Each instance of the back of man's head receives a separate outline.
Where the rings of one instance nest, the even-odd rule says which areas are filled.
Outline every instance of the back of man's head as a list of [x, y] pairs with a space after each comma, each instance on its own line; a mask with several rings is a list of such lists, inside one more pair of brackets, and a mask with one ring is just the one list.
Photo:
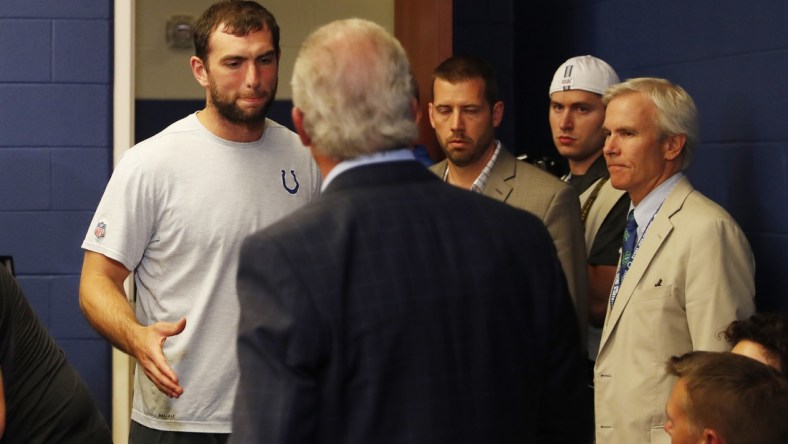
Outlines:
[[735, 349], [743, 341], [749, 341], [763, 348], [766, 355], [764, 361], [781, 371], [783, 375], [788, 376], [788, 315], [781, 313], [758, 313], [747, 319], [733, 321], [726, 329], [723, 334], [728, 342]]
[[611, 66], [603, 60], [590, 55], [571, 57], [567, 60], [556, 70], [549, 88], [549, 96], [558, 91], [581, 90], [603, 95], [607, 88], [619, 82], [619, 77]]
[[671, 358], [666, 365], [668, 373], [678, 376], [683, 383], [687, 394], [684, 407], [690, 426], [699, 431], [706, 429], [714, 430], [725, 444], [788, 444], [788, 385], [788, 381], [773, 368], [747, 357], [730, 353], [706, 352], [697, 351]]
[[407, 147], [417, 138], [417, 128], [413, 111], [413, 86], [408, 58], [400, 43], [381, 26], [363, 19], [346, 19], [332, 22], [316, 30], [304, 41], [296, 60], [291, 84], [294, 105], [303, 115], [304, 129], [311, 139], [313, 147], [322, 155], [338, 160], [352, 159], [361, 155]]
[[497, 81], [497, 77], [494, 68], [487, 62], [477, 57], [471, 56], [460, 55], [450, 57], [439, 64], [433, 71], [433, 87], [435, 79], [440, 79], [455, 84], [474, 79], [482, 79], [484, 83], [484, 95], [485, 99], [491, 107], [499, 100], [499, 95]]

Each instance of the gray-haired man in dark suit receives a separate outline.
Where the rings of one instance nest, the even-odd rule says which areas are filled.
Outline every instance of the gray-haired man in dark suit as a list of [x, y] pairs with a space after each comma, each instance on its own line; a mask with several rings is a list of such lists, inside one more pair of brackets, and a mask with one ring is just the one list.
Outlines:
[[585, 421], [575, 400], [582, 392], [582, 355], [574, 312], [553, 243], [543, 224], [533, 215], [480, 195], [444, 183], [414, 159], [409, 147], [417, 136], [408, 59], [398, 41], [377, 24], [353, 18], [328, 24], [308, 37], [296, 60], [293, 79], [294, 123], [303, 143], [309, 147], [324, 176], [324, 192], [316, 201], [274, 225], [247, 238], [242, 249], [238, 278], [241, 313], [238, 341], [240, 376], [231, 443], [470, 443], [577, 442]]

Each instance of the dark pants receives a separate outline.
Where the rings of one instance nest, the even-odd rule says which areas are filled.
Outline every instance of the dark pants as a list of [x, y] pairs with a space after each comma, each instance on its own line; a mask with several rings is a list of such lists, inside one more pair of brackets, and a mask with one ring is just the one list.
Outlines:
[[229, 434], [209, 433], [199, 433], [185, 432], [165, 431], [148, 428], [134, 421], [131, 421], [129, 437], [129, 444], [226, 444], [230, 435]]

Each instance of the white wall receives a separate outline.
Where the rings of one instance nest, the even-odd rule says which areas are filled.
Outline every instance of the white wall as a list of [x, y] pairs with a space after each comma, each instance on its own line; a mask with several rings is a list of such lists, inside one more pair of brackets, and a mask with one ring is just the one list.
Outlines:
[[[174, 15], [188, 15], [197, 18], [214, 0], [136, 0], [136, 99], [204, 99], [204, 91], [195, 81], [190, 70], [188, 60], [193, 54], [193, 49], [171, 49], [166, 43], [165, 29], [167, 20]], [[290, 83], [292, 66], [302, 41], [315, 28], [336, 19], [355, 17], [365, 18], [374, 21], [394, 33], [394, 0], [260, 0], [262, 4], [274, 14], [281, 28], [280, 43], [282, 51], [278, 99], [291, 99]]]

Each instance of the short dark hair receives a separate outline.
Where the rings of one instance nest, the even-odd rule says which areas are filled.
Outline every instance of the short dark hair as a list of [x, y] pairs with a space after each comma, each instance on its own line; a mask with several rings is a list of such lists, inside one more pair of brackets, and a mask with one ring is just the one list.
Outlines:
[[244, 36], [250, 33], [267, 28], [271, 31], [275, 52], [280, 55], [280, 30], [275, 18], [266, 8], [254, 1], [238, 0], [224, 0], [209, 7], [198, 19], [195, 24], [193, 38], [196, 56], [206, 63], [209, 50], [208, 44], [210, 36], [220, 25], [224, 24], [224, 31], [237, 36]]
[[433, 72], [433, 99], [434, 97], [434, 85], [435, 79], [440, 79], [448, 82], [454, 84], [474, 79], [482, 79], [484, 83], [485, 98], [491, 107], [499, 101], [499, 95], [496, 74], [494, 69], [489, 63], [477, 57], [464, 55], [462, 56], [453, 56], [445, 60], [437, 66]]
[[666, 366], [667, 372], [684, 380], [687, 396], [684, 406], [690, 426], [699, 430], [709, 428], [715, 430], [729, 443], [783, 444], [788, 443], [788, 398], [788, 380], [772, 367], [745, 356], [724, 352], [711, 352], [696, 351], [670, 358]]
[[784, 375], [788, 375], [788, 315], [780, 313], [758, 313], [747, 319], [734, 321], [727, 327], [723, 334], [728, 343], [732, 346], [743, 340], [748, 340], [764, 347], [780, 365], [780, 369]]

